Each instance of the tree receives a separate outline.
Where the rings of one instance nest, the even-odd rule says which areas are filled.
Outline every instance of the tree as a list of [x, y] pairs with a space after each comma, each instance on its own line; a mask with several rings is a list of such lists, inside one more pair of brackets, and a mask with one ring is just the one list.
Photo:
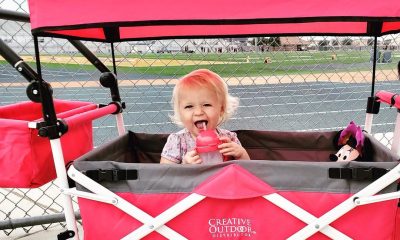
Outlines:
[[344, 38], [346, 39], [342, 40], [342, 45], [344, 45], [345, 47], [345, 45], [349, 46], [352, 45], [353, 41], [351, 38]]
[[318, 46], [328, 46], [329, 44], [329, 40], [322, 40], [321, 41], [320, 40], [318, 44], [320, 45]]
[[257, 46], [268, 45], [268, 38], [264, 37], [260, 37], [262, 38], [256, 38], [257, 40]]
[[271, 37], [269, 38], [268, 38], [266, 43], [268, 44], [266, 45], [269, 45], [273, 47], [277, 47], [281, 46], [281, 42], [279, 37]]
[[330, 41], [325, 39], [326, 40], [322, 40], [318, 42], [318, 49], [321, 51], [327, 51], [329, 49], [329, 45]]
[[339, 45], [339, 41], [337, 39], [333, 39], [335, 40], [332, 40], [332, 46], [338, 46]]

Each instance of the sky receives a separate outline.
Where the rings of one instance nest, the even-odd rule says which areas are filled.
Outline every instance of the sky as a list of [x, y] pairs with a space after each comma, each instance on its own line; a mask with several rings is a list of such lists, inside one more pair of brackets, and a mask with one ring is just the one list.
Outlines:
[[26, 0], [0, 0], [0, 8], [8, 10], [19, 11], [23, 11], [28, 12], [28, 4]]

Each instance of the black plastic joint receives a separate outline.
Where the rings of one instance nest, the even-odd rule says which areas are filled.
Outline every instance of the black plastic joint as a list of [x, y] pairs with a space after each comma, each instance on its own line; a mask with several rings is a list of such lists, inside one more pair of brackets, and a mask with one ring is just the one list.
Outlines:
[[41, 102], [41, 94], [39, 88], [42, 88], [44, 92], [44, 94], [49, 94], [47, 95], [52, 96], [53, 92], [53, 90], [50, 84], [44, 81], [40, 81], [34, 80], [29, 83], [26, 90], [27, 97], [32, 101], [37, 103]]
[[60, 240], [64, 240], [72, 238], [75, 236], [75, 232], [71, 230], [67, 230], [57, 235], [57, 239]]
[[56, 139], [60, 137], [58, 130], [56, 125], [52, 125], [54, 126], [49, 126], [43, 127], [38, 130], [38, 135], [41, 137], [48, 137], [50, 139]]
[[68, 124], [62, 119], [57, 119], [57, 126], [59, 134], [63, 135], [64, 134], [68, 131]]
[[111, 114], [115, 114], [113, 115], [120, 113], [121, 113], [124, 111], [122, 110], [126, 108], [125, 102], [110, 102], [109, 105], [114, 104], [116, 105], [117, 109], [116, 111]]
[[36, 125], [36, 129], [40, 130], [38, 129], [45, 127], [46, 127], [46, 122], [37, 122]]
[[377, 97], [368, 97], [367, 104], [366, 113], [374, 114], [378, 114], [380, 109], [380, 102], [378, 100], [380, 99]]
[[390, 108], [391, 107], [395, 105], [395, 102], [396, 98], [400, 95], [396, 94], [393, 94], [391, 98]]
[[117, 78], [116, 75], [110, 72], [106, 72], [102, 73], [100, 78], [100, 82], [102, 86], [110, 89], [110, 90], [112, 101], [115, 101], [120, 102], [121, 100], [119, 91], [118, 86]]
[[68, 131], [68, 126], [66, 122], [64, 120], [58, 119], [57, 121], [57, 125], [53, 126], [46, 126], [46, 123], [44, 122], [38, 123], [37, 127], [38, 131], [38, 135], [41, 137], [47, 137], [51, 139], [55, 139], [59, 138]]

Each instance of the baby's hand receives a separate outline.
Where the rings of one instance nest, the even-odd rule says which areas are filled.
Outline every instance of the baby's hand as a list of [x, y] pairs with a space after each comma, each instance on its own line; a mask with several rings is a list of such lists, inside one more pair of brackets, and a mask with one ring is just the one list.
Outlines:
[[196, 150], [192, 150], [192, 151], [187, 152], [183, 159], [182, 164], [201, 164], [202, 162], [202, 161]]
[[235, 160], [239, 159], [248, 160], [250, 159], [248, 154], [244, 148], [235, 142], [231, 142], [233, 141], [228, 137], [221, 137], [219, 138], [223, 143], [218, 146], [219, 150], [220, 148], [220, 153], [224, 155], [225, 156], [232, 156]]

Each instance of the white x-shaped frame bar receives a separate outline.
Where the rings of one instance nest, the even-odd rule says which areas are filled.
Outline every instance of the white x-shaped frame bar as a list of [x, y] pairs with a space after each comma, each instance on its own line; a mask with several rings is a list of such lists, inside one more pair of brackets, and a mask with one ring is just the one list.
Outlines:
[[[308, 224], [310, 224], [314, 222], [317, 218], [303, 209], [286, 199], [280, 195], [275, 193], [267, 195], [263, 196], [263, 197], [269, 201], [287, 212], [296, 217], [300, 220]], [[323, 234], [331, 238], [332, 239], [351, 240], [351, 238], [332, 227], [328, 225], [326, 227], [320, 230]]]
[[[152, 222], [145, 224], [128, 235], [122, 239], [124, 240], [133, 239], [140, 239], [146, 236], [159, 227], [162, 226], [172, 219], [179, 215], [183, 212], [189, 209], [205, 198], [206, 197], [195, 193], [191, 193], [188, 197], [177, 203], [170, 208], [154, 218]], [[264, 198], [303, 221], [309, 223], [317, 219], [317, 218], [312, 215], [286, 199], [276, 193], [263, 196]], [[330, 226], [327, 226], [325, 229], [321, 230], [322, 233], [333, 239], [350, 240], [352, 239]]]
[[[292, 215], [302, 221], [309, 224], [289, 238], [289, 240], [299, 240], [306, 239], [316, 233], [320, 232], [333, 239], [349, 240], [352, 239], [329, 225], [331, 223], [361, 203], [356, 200], [370, 197], [395, 181], [400, 177], [400, 164], [388, 173], [325, 214], [319, 218], [317, 218], [303, 209], [276, 193], [265, 195], [262, 197], [264, 198]], [[78, 171], [72, 165], [68, 171], [68, 175], [75, 181], [94, 193], [92, 198], [104, 202], [111, 202], [100, 200], [98, 195], [105, 196], [115, 199], [112, 203], [118, 208], [143, 223], [143, 225], [123, 238], [123, 240], [140, 239], [155, 231], [169, 239], [176, 239], [180, 240], [186, 238], [164, 225], [168, 222], [206, 198], [205, 196], [193, 193], [154, 218], [109, 190], [99, 184]], [[90, 198], [86, 192], [82, 194], [74, 194], [81, 197]]]
[[[86, 192], [82, 195], [77, 190], [74, 195], [81, 197], [92, 199], [103, 202], [108, 203], [112, 202], [113, 205], [139, 221], [145, 224], [152, 222], [154, 218], [140, 209], [130, 203], [96, 182], [91, 179], [77, 170], [71, 165], [68, 171], [69, 177], [87, 189], [95, 193], [92, 197]], [[153, 229], [168, 239], [188, 240], [173, 230], [166, 226], [161, 226], [156, 229]], [[111, 199], [110, 201], [99, 199], [99, 195], [103, 198], [108, 197]]]
[[[329, 211], [319, 218], [315, 220], [310, 223], [305, 227], [287, 239], [290, 240], [300, 240], [308, 238], [317, 232], [324, 229], [330, 224], [351, 210], [358, 206], [363, 199], [370, 199], [375, 197], [375, 199], [379, 199], [379, 195], [373, 196], [389, 185], [396, 181], [400, 178], [400, 164], [399, 164], [386, 174], [352, 196], [334, 208]], [[395, 196], [392, 198], [382, 198], [376, 201], [370, 201], [373, 202], [377, 202], [391, 199], [396, 198]], [[398, 193], [394, 193], [393, 195], [397, 195], [398, 197]]]

